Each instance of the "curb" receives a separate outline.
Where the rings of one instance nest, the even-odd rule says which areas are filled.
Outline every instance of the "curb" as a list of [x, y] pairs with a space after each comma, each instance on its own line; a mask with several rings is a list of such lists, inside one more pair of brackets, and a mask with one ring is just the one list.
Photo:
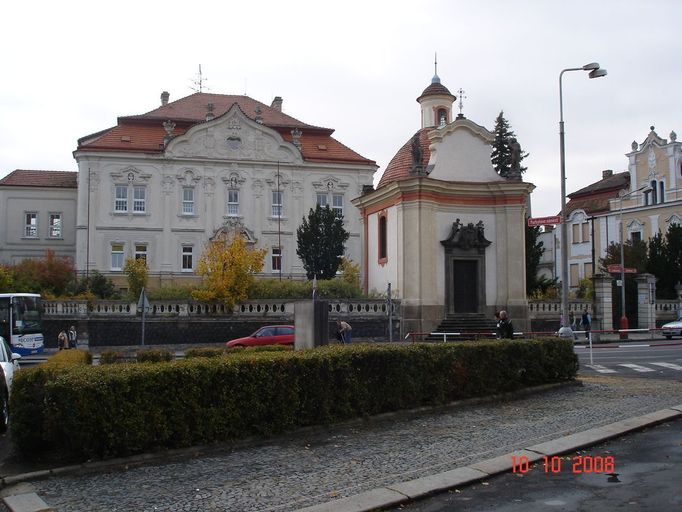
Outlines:
[[682, 403], [680, 405], [620, 421], [532, 446], [467, 466], [405, 482], [400, 482], [352, 496], [300, 509], [295, 512], [369, 512], [402, 504], [456, 487], [467, 485], [501, 473], [509, 472], [512, 468], [512, 457], [526, 456], [531, 463], [540, 460], [544, 457], [565, 454], [615, 438], [627, 433], [635, 431], [673, 419], [682, 417]]

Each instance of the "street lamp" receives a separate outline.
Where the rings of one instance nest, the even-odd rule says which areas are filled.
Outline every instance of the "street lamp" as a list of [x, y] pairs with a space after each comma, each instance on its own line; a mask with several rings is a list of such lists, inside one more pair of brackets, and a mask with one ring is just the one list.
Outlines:
[[619, 326], [619, 330], [627, 330], [629, 326], [625, 308], [625, 278], [624, 255], [624, 235], [622, 214], [623, 208], [623, 199], [649, 187], [647, 186], [643, 186], [635, 190], [626, 193], [624, 189], [619, 192], [620, 207], [619, 210], [620, 254], [621, 288], [621, 314]]
[[606, 76], [607, 70], [600, 68], [598, 63], [593, 62], [577, 68], [569, 68], [562, 70], [559, 76], [560, 124], [559, 122], [560, 134], [560, 159], [561, 181], [561, 222], [560, 226], [561, 260], [561, 278], [562, 282], [561, 305], [561, 326], [559, 330], [559, 336], [573, 338], [573, 334], [568, 321], [568, 293], [569, 289], [568, 276], [568, 258], [567, 235], [566, 212], [566, 189], [565, 166], [565, 149], [564, 134], [563, 107], [562, 80], [563, 74], [568, 71], [589, 71], [588, 78], [597, 78]]

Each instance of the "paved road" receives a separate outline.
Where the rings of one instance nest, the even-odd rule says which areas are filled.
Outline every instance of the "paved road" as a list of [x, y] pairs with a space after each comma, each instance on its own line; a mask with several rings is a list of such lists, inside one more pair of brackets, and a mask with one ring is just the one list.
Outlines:
[[581, 375], [597, 374], [608, 375], [616, 375], [624, 377], [637, 377], [682, 380], [682, 345], [678, 342], [641, 341], [593, 347], [591, 359], [587, 346], [576, 346], [575, 350], [579, 358]]
[[[554, 510], [565, 512], [594, 510], [599, 511], [621, 510], [663, 512], [682, 511], [682, 419], [640, 431], [582, 451], [548, 460], [546, 472], [544, 462], [532, 465], [528, 472], [507, 473], [479, 483], [394, 509], [394, 511], [415, 512], [448, 512], [454, 510], [466, 512], [519, 512]], [[611, 462], [607, 457], [612, 457], [615, 470], [585, 472], [584, 469], [604, 469], [604, 461]], [[551, 463], [556, 471], [552, 472]]]

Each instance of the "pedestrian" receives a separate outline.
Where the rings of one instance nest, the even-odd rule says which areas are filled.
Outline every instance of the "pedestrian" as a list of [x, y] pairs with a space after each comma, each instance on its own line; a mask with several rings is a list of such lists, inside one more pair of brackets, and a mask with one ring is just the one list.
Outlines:
[[500, 320], [498, 326], [498, 337], [504, 339], [513, 339], [513, 335], [514, 331], [513, 324], [506, 311], [502, 310], [499, 314]]
[[352, 340], [352, 330], [351, 325], [344, 321], [337, 320], [337, 324], [339, 335], [340, 333], [342, 343], [350, 343]]
[[585, 339], [589, 339], [590, 336], [591, 324], [592, 319], [590, 313], [589, 313], [586, 308], [583, 312], [581, 319], [581, 324], [585, 333]]
[[72, 325], [69, 330], [67, 334], [69, 343], [69, 348], [77, 348], [77, 332], [74, 325]]
[[496, 311], [494, 314], [495, 320], [495, 325], [496, 333], [498, 340], [500, 337], [500, 311]]
[[572, 310], [569, 314], [569, 321], [571, 329], [571, 330], [575, 331], [578, 330], [578, 327], [575, 315]]
[[64, 349], [68, 347], [68, 336], [65, 330], [62, 329], [59, 333], [58, 336], [58, 349], [60, 350]]

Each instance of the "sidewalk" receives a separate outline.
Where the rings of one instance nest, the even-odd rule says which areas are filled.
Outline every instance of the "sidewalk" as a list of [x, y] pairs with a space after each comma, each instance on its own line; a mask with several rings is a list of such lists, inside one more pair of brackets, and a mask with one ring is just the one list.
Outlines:
[[493, 401], [471, 401], [445, 407], [390, 414], [333, 426], [305, 429], [269, 440], [227, 444], [74, 466], [40, 474], [20, 475], [11, 472], [9, 466], [0, 466], [6, 484], [3, 494], [35, 494], [59, 512], [112, 510], [123, 511], [296, 511], [364, 511], [408, 500], [425, 493], [485, 477], [510, 465], [510, 455], [525, 449], [530, 457], [541, 457], [540, 453], [559, 453], [670, 417], [682, 416], [682, 383], [668, 380], [586, 377], [581, 384], [542, 389], [530, 394], [501, 397]]

